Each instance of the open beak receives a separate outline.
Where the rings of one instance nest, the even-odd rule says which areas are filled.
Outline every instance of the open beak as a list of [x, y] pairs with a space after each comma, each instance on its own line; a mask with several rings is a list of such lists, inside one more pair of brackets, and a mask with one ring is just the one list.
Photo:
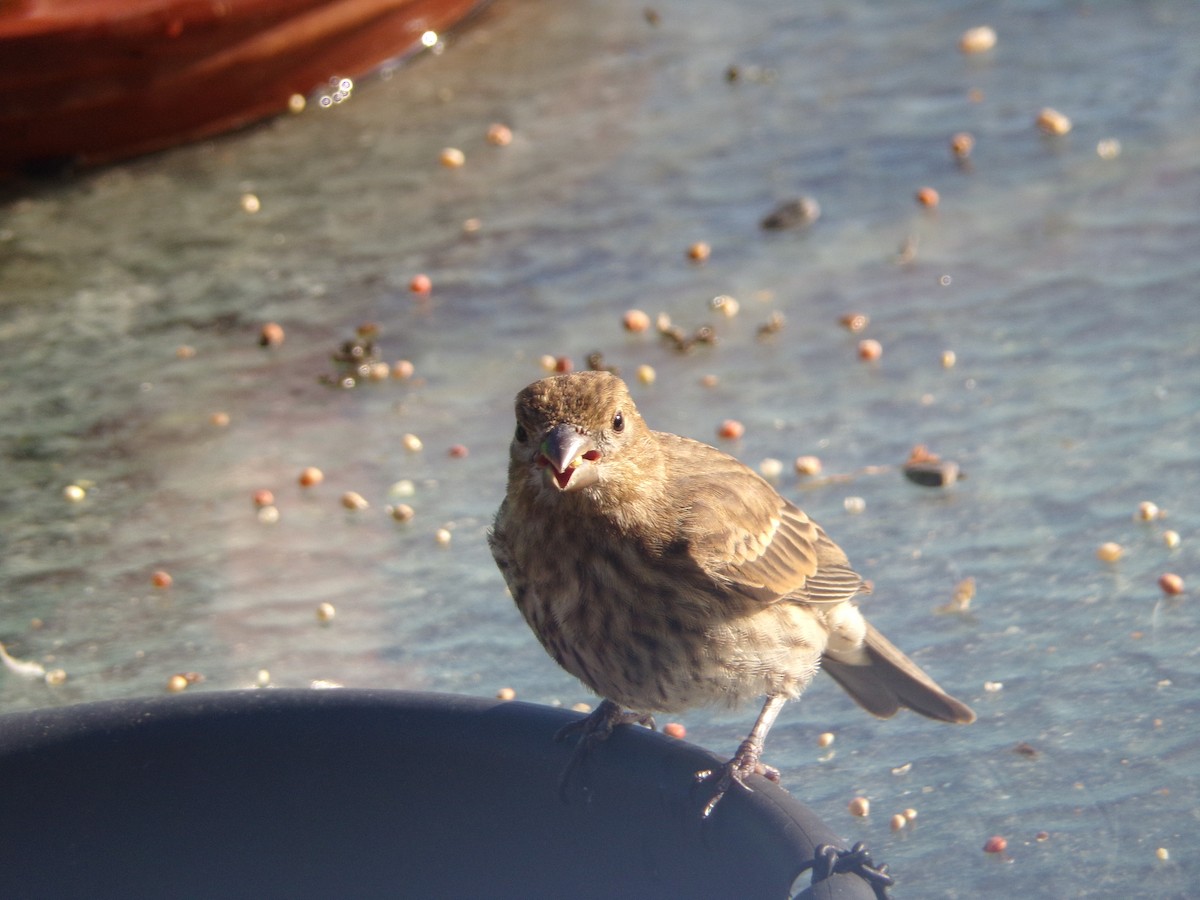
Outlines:
[[590, 437], [573, 425], [561, 424], [552, 429], [541, 444], [538, 464], [547, 467], [552, 481], [562, 492], [576, 490], [594, 482], [599, 478], [592, 463], [601, 457]]

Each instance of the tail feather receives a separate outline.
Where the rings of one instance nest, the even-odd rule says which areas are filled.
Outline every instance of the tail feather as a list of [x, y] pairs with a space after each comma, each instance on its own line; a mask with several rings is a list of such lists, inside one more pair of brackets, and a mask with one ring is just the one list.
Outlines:
[[948, 694], [921, 669], [873, 627], [868, 623], [863, 646], [857, 653], [858, 661], [852, 662], [846, 657], [839, 659], [828, 653], [822, 658], [821, 666], [864, 709], [881, 718], [891, 718], [902, 706], [929, 718], [946, 722], [966, 724], [975, 721], [975, 713], [967, 706]]

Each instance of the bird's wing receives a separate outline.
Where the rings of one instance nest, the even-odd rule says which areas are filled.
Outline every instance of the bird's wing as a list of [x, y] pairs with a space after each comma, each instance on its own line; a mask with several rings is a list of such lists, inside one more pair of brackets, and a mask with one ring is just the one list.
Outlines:
[[677, 438], [663, 442], [669, 450], [670, 463], [668, 469], [677, 501], [685, 511], [685, 524], [691, 551], [698, 564], [715, 579], [748, 598], [766, 603], [787, 599], [811, 603], [839, 603], [864, 590], [863, 578], [851, 569], [844, 553], [804, 512], [780, 496], [766, 481], [740, 462], [707, 445]]

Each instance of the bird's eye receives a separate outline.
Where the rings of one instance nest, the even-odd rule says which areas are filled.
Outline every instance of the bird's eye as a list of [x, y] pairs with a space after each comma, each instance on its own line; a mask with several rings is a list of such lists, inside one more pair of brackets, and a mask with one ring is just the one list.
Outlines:
[[518, 424], [514, 435], [515, 439], [518, 443], [524, 443], [527, 439], [528, 435], [525, 429], [522, 425]]
[[612, 427], [615, 432], [621, 432], [624, 427], [624, 419], [622, 414], [619, 410], [615, 415], [612, 421]]

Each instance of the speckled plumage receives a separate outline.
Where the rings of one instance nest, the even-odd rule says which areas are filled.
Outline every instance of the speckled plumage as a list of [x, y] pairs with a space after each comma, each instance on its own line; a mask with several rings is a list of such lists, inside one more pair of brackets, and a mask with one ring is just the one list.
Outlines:
[[889, 717], [902, 705], [943, 721], [970, 722], [974, 713], [948, 695], [867, 623], [852, 601], [864, 582], [826, 533], [752, 470], [714, 447], [646, 427], [621, 379], [599, 371], [544, 378], [523, 390], [516, 399], [517, 430], [511, 446], [507, 491], [490, 536], [491, 550], [519, 609], [542, 644], [561, 666], [611, 703], [593, 725], [604, 732], [617, 720], [612, 703], [641, 714], [679, 711], [695, 706], [768, 697], [754, 730], [727, 767], [712, 808], [730, 781], [740, 782], [757, 764], [763, 738], [784, 700], [798, 697], [822, 666], [868, 711]]

